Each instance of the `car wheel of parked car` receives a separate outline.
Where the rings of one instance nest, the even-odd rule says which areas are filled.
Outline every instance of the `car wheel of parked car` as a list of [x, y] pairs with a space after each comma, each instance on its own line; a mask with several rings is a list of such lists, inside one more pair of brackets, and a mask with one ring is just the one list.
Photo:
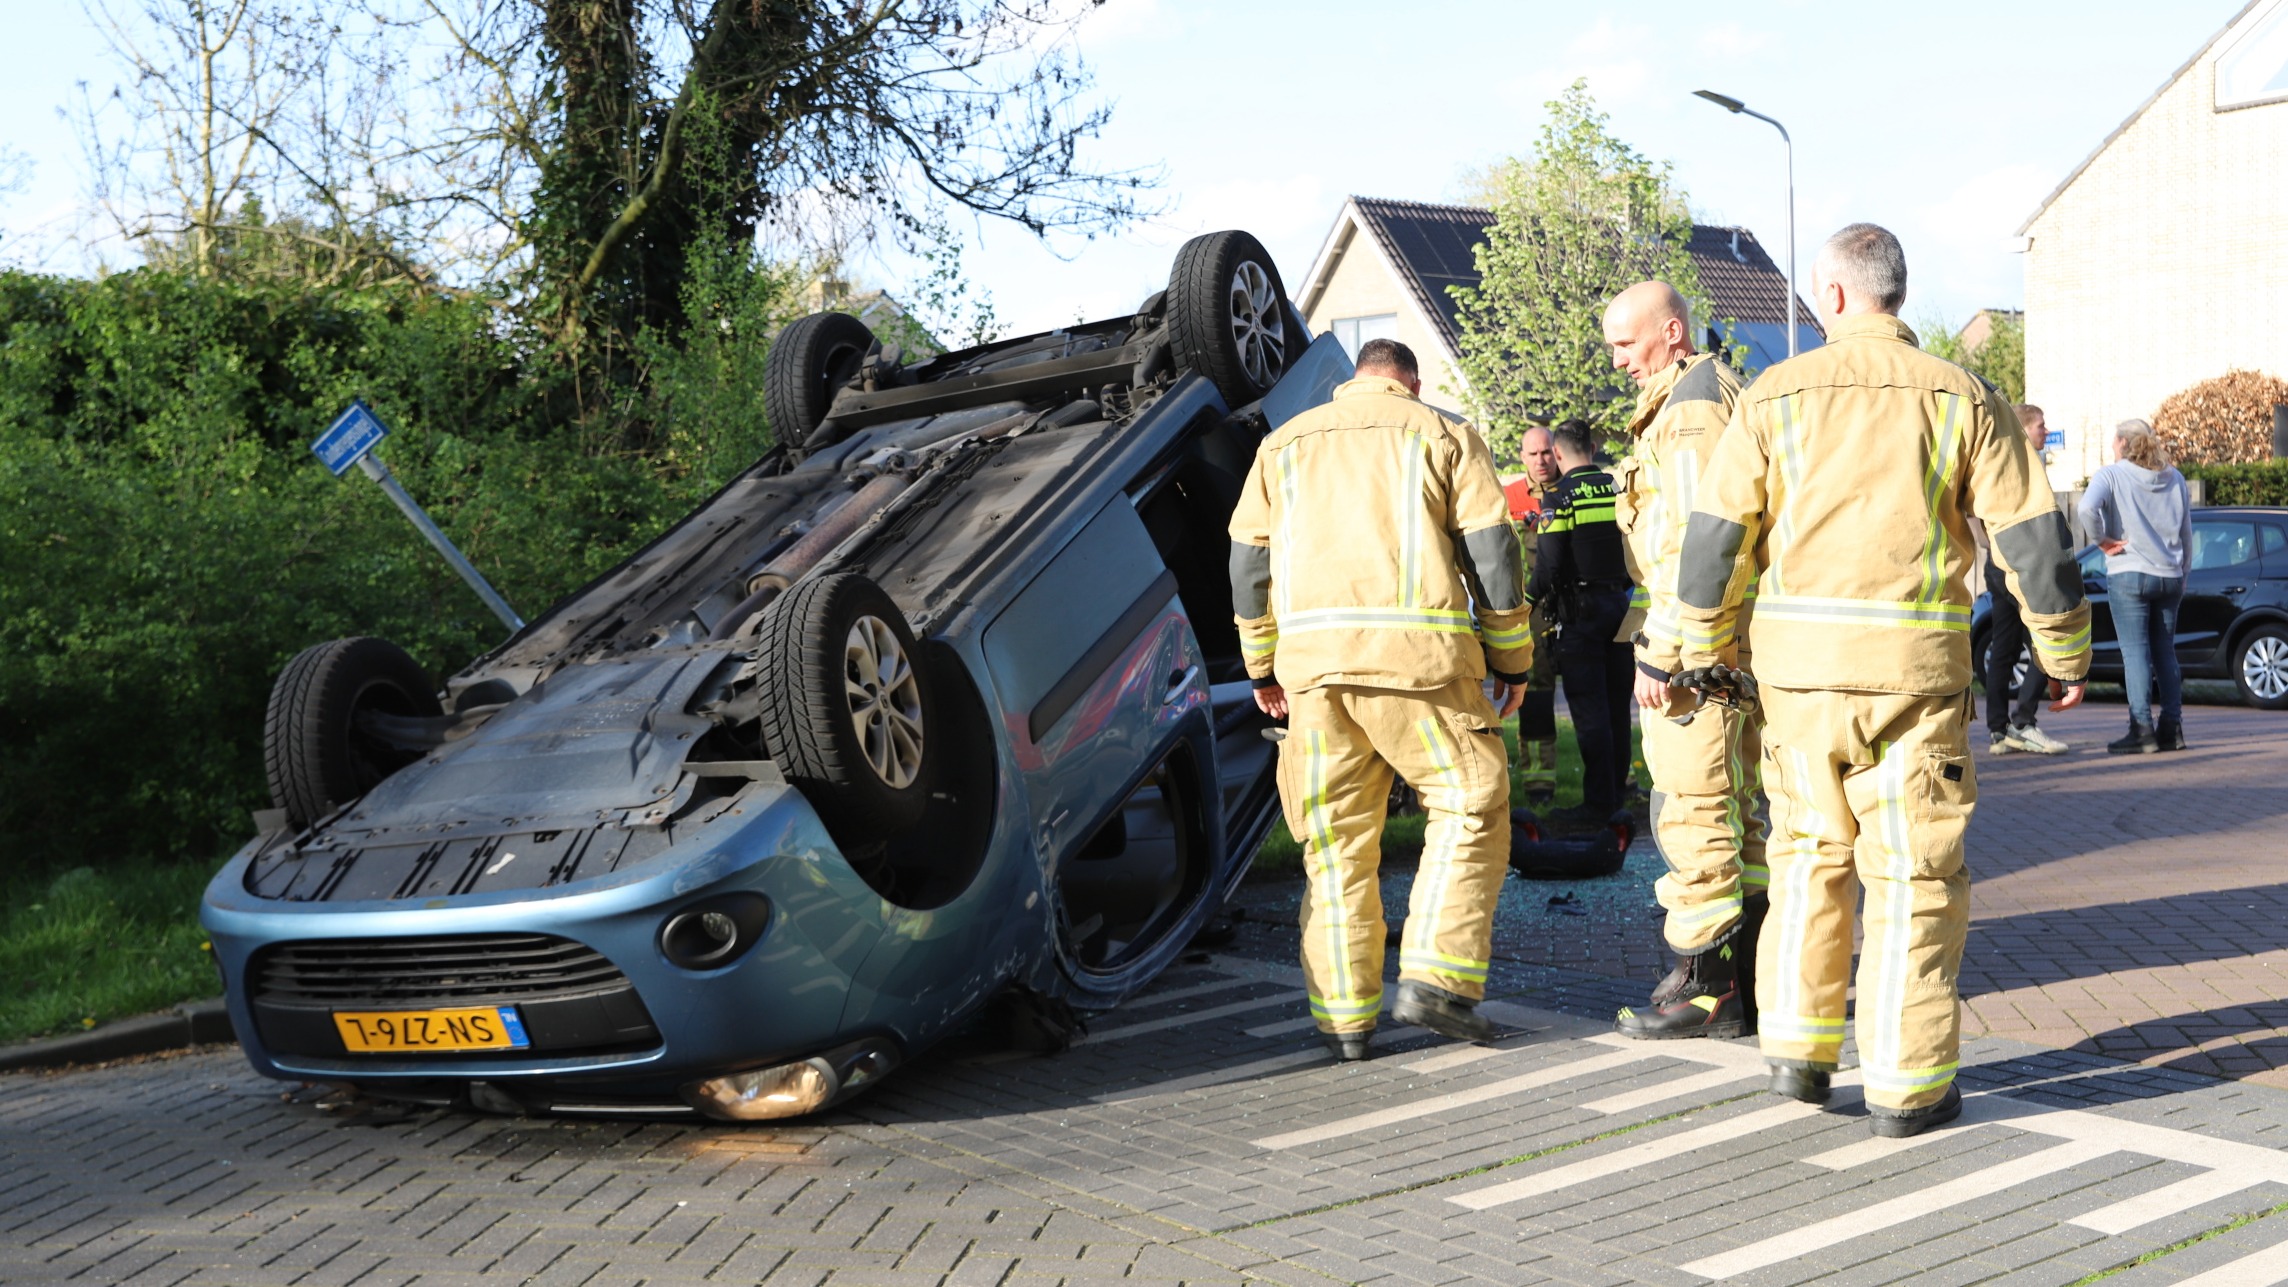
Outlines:
[[2244, 698], [2250, 705], [2265, 709], [2288, 709], [2288, 628], [2269, 624], [2256, 627], [2240, 640], [2234, 651], [2233, 675]]
[[864, 576], [842, 573], [801, 582], [772, 604], [759, 632], [767, 663], [761, 677], [763, 737], [786, 777], [799, 786], [845, 845], [882, 838], [918, 822], [929, 799], [928, 727], [931, 704], [917, 661], [918, 648], [902, 611], [879, 586]]
[[825, 417], [837, 391], [856, 375], [877, 339], [860, 319], [840, 312], [824, 312], [799, 318], [780, 331], [764, 360], [764, 408], [775, 440], [787, 445], [800, 445]]
[[266, 713], [264, 735], [266, 772], [273, 801], [299, 829], [372, 789], [382, 779], [420, 756], [361, 730], [358, 717], [367, 713], [413, 717], [435, 717], [443, 711], [420, 666], [401, 648], [377, 637], [350, 637], [317, 644], [294, 657], [275, 680]]
[[1252, 234], [1227, 230], [1194, 238], [1178, 249], [1166, 297], [1170, 343], [1177, 362], [1209, 378], [1231, 407], [1254, 401], [1267, 392], [1285, 370], [1290, 357], [1301, 349], [1301, 334], [1289, 324], [1284, 289], [1272, 259]]

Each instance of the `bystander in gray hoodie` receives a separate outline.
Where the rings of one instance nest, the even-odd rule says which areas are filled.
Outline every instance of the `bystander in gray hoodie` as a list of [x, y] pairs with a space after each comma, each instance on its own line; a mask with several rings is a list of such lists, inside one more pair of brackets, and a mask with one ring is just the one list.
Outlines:
[[2108, 575], [2133, 571], [2164, 578], [2183, 578], [2189, 572], [2192, 554], [2189, 490], [2182, 474], [2171, 465], [2155, 471], [2122, 458], [2097, 470], [2078, 504], [2079, 521], [2094, 540], [2123, 540], [2125, 548], [2106, 557]]

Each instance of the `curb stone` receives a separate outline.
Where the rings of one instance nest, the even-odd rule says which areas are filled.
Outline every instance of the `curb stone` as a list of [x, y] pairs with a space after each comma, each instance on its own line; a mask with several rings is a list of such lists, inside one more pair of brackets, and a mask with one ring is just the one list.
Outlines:
[[163, 1052], [191, 1046], [236, 1041], [235, 1032], [224, 1000], [215, 998], [180, 1005], [169, 1011], [110, 1023], [87, 1032], [0, 1046], [0, 1072], [84, 1064]]

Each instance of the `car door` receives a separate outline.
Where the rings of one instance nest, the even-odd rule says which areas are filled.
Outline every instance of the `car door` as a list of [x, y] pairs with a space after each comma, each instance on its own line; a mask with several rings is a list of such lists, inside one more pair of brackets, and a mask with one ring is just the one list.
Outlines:
[[2181, 667], [2210, 670], [2225, 663], [2219, 651], [2251, 591], [2255, 589], [2263, 571], [2257, 523], [2251, 519], [2237, 516], [2206, 517], [2196, 512], [2193, 523], [2193, 553], [2177, 623], [2176, 650]]
[[2092, 670], [2118, 680], [2121, 668], [2119, 644], [2111, 615], [2108, 595], [2105, 556], [2097, 546], [2083, 548], [2077, 557], [2085, 596], [2091, 607]]
[[1037, 845], [1052, 864], [1090, 834], [1175, 738], [1174, 723], [1183, 713], [1206, 703], [1208, 685], [1175, 581], [1127, 497], [1116, 494], [988, 627], [982, 639], [1028, 795]]

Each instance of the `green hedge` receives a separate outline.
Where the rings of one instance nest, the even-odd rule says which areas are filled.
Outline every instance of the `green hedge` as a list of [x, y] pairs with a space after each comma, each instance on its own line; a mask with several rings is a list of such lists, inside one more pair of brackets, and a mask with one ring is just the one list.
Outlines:
[[[395, 430], [383, 452], [407, 487], [528, 618], [683, 512], [727, 471], [722, 455], [750, 459], [759, 434], [743, 427], [735, 443], [680, 438], [684, 464], [586, 448], [577, 432], [554, 424], [560, 384], [486, 301], [379, 292], [331, 293], [216, 283], [149, 269], [92, 281], [0, 272], [0, 830], [9, 867], [58, 869], [122, 860], [212, 856], [248, 835], [248, 810], [266, 803], [260, 767], [260, 721], [272, 676], [298, 649], [328, 637], [372, 633], [396, 639], [440, 677], [499, 640], [501, 626], [361, 475], [336, 481], [308, 454], [307, 443], [354, 397], [365, 397]], [[695, 353], [688, 382], [746, 381], [757, 350], [744, 346], [712, 369]], [[684, 387], [681, 401], [732, 407], [738, 398]]]
[[2182, 466], [2181, 471], [2187, 478], [2203, 480], [2206, 486], [2206, 502], [2211, 505], [2241, 505], [2288, 506], [2288, 459], [2262, 462], [2229, 464], [2191, 464]]

